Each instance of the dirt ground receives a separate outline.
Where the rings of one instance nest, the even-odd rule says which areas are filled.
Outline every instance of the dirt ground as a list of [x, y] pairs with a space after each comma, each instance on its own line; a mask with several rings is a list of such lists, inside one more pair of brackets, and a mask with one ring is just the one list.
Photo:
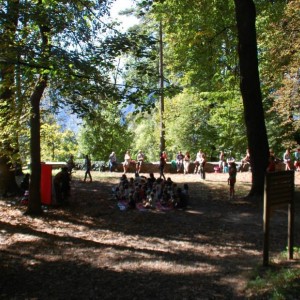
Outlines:
[[[119, 181], [121, 173], [105, 173], [93, 172], [93, 183], [83, 182], [83, 171], [78, 171], [73, 175], [71, 196], [69, 205], [64, 207], [45, 207], [43, 216], [34, 218], [23, 214], [27, 208], [18, 203], [16, 199], [0, 199], [0, 299], [162, 299], [254, 299], [246, 290], [247, 282], [257, 268], [262, 265], [263, 237], [263, 203], [242, 199], [250, 189], [251, 173], [238, 173], [236, 187], [237, 199], [229, 200], [228, 195], [227, 174], [207, 174], [206, 180], [200, 180], [199, 175], [165, 174], [180, 186], [188, 182], [190, 191], [190, 202], [187, 210], [172, 210], [168, 211], [152, 210], [141, 211], [137, 210], [121, 211], [112, 195], [112, 189]], [[271, 217], [270, 256], [272, 262], [287, 246], [287, 210], [279, 210]], [[295, 245], [300, 245], [300, 224], [299, 213], [300, 207], [296, 200]], [[295, 183], [298, 191], [300, 182], [300, 174], [296, 173]], [[293, 264], [300, 263], [294, 259]]]

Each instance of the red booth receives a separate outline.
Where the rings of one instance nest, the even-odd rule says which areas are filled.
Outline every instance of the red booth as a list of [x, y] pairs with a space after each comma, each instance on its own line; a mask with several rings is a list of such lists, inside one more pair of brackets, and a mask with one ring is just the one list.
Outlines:
[[47, 205], [51, 205], [52, 203], [52, 165], [47, 165], [49, 164], [42, 163], [41, 166], [41, 200], [42, 204]]
[[52, 169], [56, 168], [60, 168], [66, 166], [66, 163], [62, 162], [43, 162], [45, 163], [41, 163], [41, 201], [43, 205], [50, 205], [54, 203], [54, 200], [52, 196]]

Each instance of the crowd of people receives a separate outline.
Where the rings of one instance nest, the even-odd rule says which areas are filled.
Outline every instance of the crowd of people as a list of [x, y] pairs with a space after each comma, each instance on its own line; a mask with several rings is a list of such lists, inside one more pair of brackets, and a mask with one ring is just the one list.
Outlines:
[[[164, 170], [168, 160], [166, 151], [161, 152], [159, 158], [159, 177], [155, 180], [152, 172], [150, 178], [140, 177], [145, 156], [141, 149], [134, 160], [132, 157], [129, 150], [124, 154], [124, 161], [122, 162], [123, 172], [120, 183], [116, 191], [116, 197], [120, 200], [128, 201], [130, 207], [134, 207], [138, 203], [143, 203], [144, 206], [153, 207], [153, 203], [159, 202], [164, 205], [168, 205], [180, 207], [185, 206], [185, 201], [186, 197], [181, 195], [187, 194], [187, 189], [181, 190], [180, 188], [176, 189], [176, 185], [170, 179], [165, 177]], [[229, 193], [230, 199], [234, 199], [234, 188], [236, 181], [237, 171], [251, 170], [250, 157], [250, 152], [247, 148], [245, 155], [241, 160], [241, 165], [237, 164], [234, 157], [229, 153], [226, 158], [224, 152], [220, 150], [219, 157], [219, 163], [215, 168], [215, 172], [219, 172], [228, 173], [228, 177]], [[199, 149], [194, 160], [191, 159], [191, 155], [188, 151], [184, 153], [180, 150], [176, 155], [176, 159], [171, 161], [177, 172], [187, 174], [192, 173], [199, 174], [201, 179], [205, 179], [206, 154]], [[285, 170], [291, 170], [300, 171], [300, 147], [292, 154], [290, 149], [286, 149], [281, 160], [276, 156], [271, 148], [270, 150], [269, 163], [266, 171], [273, 172], [276, 170], [276, 162], [281, 161], [285, 164]], [[91, 169], [91, 161], [87, 154], [85, 157], [85, 171], [84, 182], [89, 178], [92, 182]], [[109, 169], [111, 172], [115, 169], [117, 162], [116, 152], [112, 152], [109, 156]], [[126, 175], [131, 164], [135, 164], [135, 178], [127, 179]], [[74, 163], [72, 155], [67, 164], [69, 174], [71, 174]], [[192, 162], [194, 166], [194, 170], [189, 170]]]
[[[190, 174], [188, 173], [200, 174], [200, 179], [205, 179], [206, 154], [200, 149], [197, 153], [193, 161], [190, 154], [188, 151], [184, 153], [182, 151], [178, 151], [174, 160], [171, 160], [171, 165], [175, 168], [177, 173]], [[215, 172], [229, 173], [230, 163], [235, 162], [237, 170], [241, 172], [246, 171], [251, 171], [250, 156], [250, 152], [247, 148], [245, 155], [237, 165], [235, 158], [231, 155], [230, 151], [226, 158], [224, 151], [220, 151], [218, 165], [214, 167]], [[270, 148], [269, 165], [266, 171], [270, 172], [275, 171], [277, 161], [282, 161], [285, 165], [285, 170], [291, 170], [300, 171], [300, 147], [292, 155], [290, 150], [288, 148], [285, 152], [282, 159], [278, 159]], [[136, 159], [132, 158], [130, 151], [126, 151], [122, 164], [123, 168], [123, 174], [128, 173], [131, 164], [135, 164], [135, 173], [139, 174], [141, 172], [145, 157], [144, 153], [139, 149]], [[159, 154], [159, 172], [161, 177], [165, 179], [164, 171], [168, 158], [165, 150]], [[109, 157], [109, 170], [112, 172], [117, 163], [116, 153], [112, 152]], [[191, 170], [191, 165], [193, 165], [195, 169]]]
[[[140, 175], [145, 158], [144, 153], [139, 149], [135, 161], [131, 156], [130, 151], [126, 151], [122, 165], [123, 167], [123, 174], [119, 185], [116, 191], [116, 197], [120, 200], [128, 201], [129, 206], [133, 207], [138, 203], [142, 203], [146, 207], [153, 207], [154, 203], [159, 203], [175, 207], [185, 207], [187, 204], [188, 189], [186, 185], [183, 190], [173, 183], [170, 178], [166, 179], [164, 172], [168, 159], [166, 151], [161, 152], [159, 158], [159, 176], [156, 180], [151, 172], [149, 179]], [[215, 172], [219, 172], [228, 173], [228, 182], [230, 199], [234, 198], [234, 188], [238, 171], [251, 170], [249, 149], [246, 149], [246, 154], [242, 159], [240, 165], [237, 165], [234, 157], [230, 153], [226, 159], [224, 152], [220, 151], [218, 164], [215, 168]], [[199, 150], [196, 155], [195, 160], [192, 160], [189, 152], [182, 153], [180, 150], [177, 154], [175, 160], [171, 161], [177, 172], [187, 174], [192, 171], [195, 174], [200, 174], [200, 179], [205, 179], [205, 171], [206, 157], [205, 153]], [[69, 196], [70, 190], [70, 184], [72, 171], [75, 166], [74, 158], [72, 154], [66, 164], [54, 177], [53, 180], [54, 191], [57, 204], [62, 204], [66, 202]], [[276, 163], [279, 161], [283, 162], [287, 171], [291, 170], [300, 171], [300, 147], [293, 152], [287, 147], [281, 159], [276, 156], [272, 149], [270, 149], [269, 162], [266, 172], [272, 172], [276, 171]], [[28, 195], [30, 175], [26, 174], [20, 186], [24, 201], [28, 201]], [[86, 155], [84, 165], [85, 174], [83, 181], [86, 182], [87, 178], [92, 183], [91, 166], [91, 161], [88, 155]], [[111, 172], [115, 169], [117, 162], [116, 152], [112, 152], [109, 156], [109, 169]], [[130, 164], [135, 164], [135, 178], [127, 179], [126, 175], [129, 169]], [[189, 170], [192, 162], [194, 166], [194, 170]]]
[[153, 173], [149, 173], [149, 177], [140, 176], [136, 172], [134, 177], [128, 178], [125, 173], [121, 177], [117, 187], [113, 189], [114, 196], [118, 202], [125, 203], [126, 207], [133, 209], [140, 205], [144, 208], [149, 208], [149, 209], [158, 207], [173, 208], [186, 208], [189, 200], [189, 192], [188, 185], [184, 183], [183, 188], [178, 187], [176, 183], [172, 181], [170, 177], [164, 180], [161, 177], [155, 178]]
[[[130, 165], [133, 164], [135, 165], [135, 173], [139, 174], [141, 172], [143, 163], [144, 163], [145, 157], [144, 153], [140, 150], [138, 151], [136, 159], [133, 159], [131, 155], [129, 150], [127, 150], [124, 156], [124, 161], [122, 162], [123, 170], [123, 174], [128, 173]], [[192, 161], [189, 151], [184, 154], [180, 151], [176, 154], [176, 159], [172, 163], [176, 167], [177, 173], [182, 173], [186, 174], [190, 173], [190, 166]], [[206, 158], [204, 153], [200, 149], [194, 161], [195, 166], [194, 173], [196, 174], [200, 174], [201, 178], [205, 179], [205, 171], [204, 167], [206, 162]], [[164, 169], [168, 159], [166, 151], [162, 151], [159, 156], [159, 168], [160, 176], [164, 179]], [[115, 152], [112, 152], [109, 156], [108, 166], [110, 173], [116, 168], [117, 160]]]
[[215, 169], [216, 172], [220, 172], [227, 173], [229, 172], [230, 165], [233, 161], [234, 162], [237, 169], [238, 170], [242, 172], [242, 171], [251, 170], [250, 163], [250, 154], [249, 149], [246, 149], [246, 153], [244, 157], [241, 159], [241, 163], [239, 166], [236, 164], [236, 160], [232, 155], [230, 151], [227, 158], [225, 157], [225, 153], [222, 151], [220, 151], [219, 157], [219, 161], [218, 165]]

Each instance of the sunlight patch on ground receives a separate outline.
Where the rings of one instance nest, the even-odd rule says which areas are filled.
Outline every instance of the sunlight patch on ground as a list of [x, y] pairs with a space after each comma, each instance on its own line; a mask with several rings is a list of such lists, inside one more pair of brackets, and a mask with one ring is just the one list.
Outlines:
[[19, 242], [36, 242], [43, 239], [44, 238], [37, 237], [36, 235], [25, 233], [27, 234], [20, 233], [16, 233], [12, 235], [11, 234], [11, 239], [13, 240], [17, 240]]
[[[102, 236], [101, 232], [91, 232], [91, 239], [84, 239], [83, 244], [91, 245], [88, 247], [78, 246], [71, 241], [65, 240], [61, 242], [65, 245], [63, 252], [56, 254], [57, 259], [66, 259], [84, 262], [98, 268], [103, 268], [112, 270], [116, 272], [130, 271], [139, 272], [158, 272], [168, 274], [181, 274], [214, 273], [219, 273], [219, 265], [214, 263], [209, 263], [206, 261], [209, 254], [215, 256], [216, 260], [223, 259], [230, 259], [230, 257], [238, 255], [245, 257], [252, 252], [240, 248], [239, 245], [226, 245], [217, 249], [204, 243], [198, 245], [196, 248], [194, 244], [185, 241], [169, 240], [161, 238], [151, 238], [141, 237], [137, 235], [126, 235], [122, 233], [107, 233]], [[91, 246], [93, 250], [93, 256], [87, 255], [91, 250]]]
[[200, 211], [193, 210], [189, 209], [185, 210], [186, 214], [187, 213], [199, 215], [203, 215], [204, 213]]
[[218, 272], [219, 268], [215, 266], [205, 263], [193, 263], [190, 265], [183, 264], [176, 262], [169, 262], [161, 260], [154, 259], [146, 261], [148, 260], [143, 259], [139, 261], [134, 262], [130, 261], [116, 265], [112, 265], [112, 270], [118, 270], [121, 272], [125, 270], [127, 271], [144, 272], [148, 273], [149, 272], [157, 272], [167, 274], [186, 274], [184, 275], [192, 274], [203, 273], [203, 271], [208, 272], [206, 273], [213, 272]]

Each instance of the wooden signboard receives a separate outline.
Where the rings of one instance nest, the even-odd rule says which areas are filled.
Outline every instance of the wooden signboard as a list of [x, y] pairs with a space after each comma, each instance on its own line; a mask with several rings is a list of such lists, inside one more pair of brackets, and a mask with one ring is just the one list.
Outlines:
[[264, 237], [263, 262], [264, 266], [267, 266], [269, 262], [269, 234], [270, 230], [269, 226], [270, 222], [271, 212], [275, 208], [287, 206], [288, 208], [288, 258], [291, 259], [293, 258], [293, 254], [294, 220], [294, 171], [280, 171], [278, 172], [267, 173], [265, 179], [264, 206]]

